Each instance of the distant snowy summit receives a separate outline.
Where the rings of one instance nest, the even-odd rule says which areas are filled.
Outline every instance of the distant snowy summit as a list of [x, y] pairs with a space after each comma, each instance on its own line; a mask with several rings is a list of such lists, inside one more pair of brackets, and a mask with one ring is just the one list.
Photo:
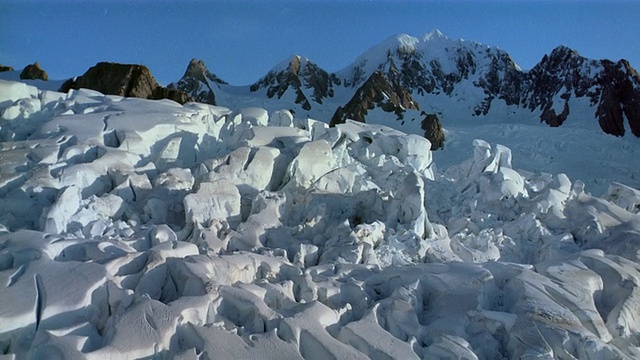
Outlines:
[[[471, 41], [451, 39], [435, 29], [420, 39], [404, 34], [391, 37], [366, 51], [351, 64], [334, 74], [324, 70], [307, 58], [296, 55], [278, 65], [243, 92], [236, 87], [224, 84], [216, 77], [206, 81], [201, 77], [195, 81], [188, 71], [177, 84], [191, 83], [203, 85], [181, 89], [197, 99], [205, 88], [212, 92], [229, 93], [219, 105], [232, 106], [238, 95], [245, 101], [253, 96], [263, 107], [290, 108], [312, 117], [329, 114], [335, 124], [350, 119], [366, 122], [380, 122], [380, 115], [370, 115], [382, 111], [386, 118], [395, 117], [397, 124], [384, 123], [408, 132], [421, 133], [425, 114], [439, 114], [445, 126], [452, 121], [470, 121], [474, 118], [536, 120], [552, 126], [561, 126], [565, 121], [578, 122], [597, 122], [604, 132], [620, 137], [629, 131], [640, 137], [640, 77], [627, 61], [593, 60], [582, 57], [576, 51], [564, 46], [557, 47], [530, 70], [524, 71], [514, 62], [506, 51]], [[206, 73], [211, 73], [199, 62]]]

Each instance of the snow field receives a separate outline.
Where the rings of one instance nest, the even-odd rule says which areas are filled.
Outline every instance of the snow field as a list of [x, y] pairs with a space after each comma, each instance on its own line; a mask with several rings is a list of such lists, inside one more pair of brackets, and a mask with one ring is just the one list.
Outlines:
[[317, 120], [295, 118], [290, 112], [247, 108], [236, 110], [194, 103], [181, 106], [169, 100], [155, 101], [109, 96], [83, 89], [65, 95], [9, 81], [0, 82], [0, 354], [15, 359], [64, 358], [235, 359], [239, 358], [374, 359], [421, 358], [634, 358], [640, 356], [639, 283], [640, 191], [615, 182], [601, 198], [588, 194], [584, 184], [565, 175], [515, 170], [510, 148], [476, 139], [468, 145], [474, 155], [440, 172], [435, 170], [428, 140], [382, 126], [351, 122], [332, 128]]

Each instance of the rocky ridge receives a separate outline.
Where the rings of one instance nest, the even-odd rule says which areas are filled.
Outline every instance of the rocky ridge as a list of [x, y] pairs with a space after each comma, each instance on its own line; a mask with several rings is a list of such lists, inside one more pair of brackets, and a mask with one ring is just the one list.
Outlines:
[[220, 89], [220, 85], [224, 85], [229, 84], [208, 70], [205, 64], [202, 60], [198, 60], [194, 58], [190, 62], [182, 78], [176, 83], [172, 83], [167, 86], [168, 89], [174, 89], [189, 94], [195, 101], [209, 104], [216, 105], [216, 101], [214, 88]]
[[20, 79], [27, 80], [48, 80], [48, 75], [40, 66], [38, 62], [36, 62], [33, 64], [27, 65], [20, 74]]
[[376, 71], [357, 89], [354, 95], [351, 99], [344, 107], [340, 106], [336, 111], [330, 123], [333, 126], [340, 123], [344, 123], [348, 119], [352, 119], [361, 122], [366, 122], [365, 120], [368, 110], [378, 107], [387, 112], [392, 112], [396, 115], [398, 119], [402, 119], [406, 109], [420, 110], [419, 104], [412, 98], [410, 93], [403, 87], [398, 84], [397, 81], [388, 79], [382, 72]]
[[266, 96], [272, 99], [275, 95], [279, 100], [290, 88], [294, 95], [296, 104], [300, 104], [303, 109], [308, 110], [312, 108], [312, 102], [319, 104], [323, 104], [323, 99], [334, 97], [334, 86], [341, 86], [341, 81], [335, 74], [331, 74], [322, 69], [308, 59], [296, 55], [287, 63], [283, 63], [277, 66], [266, 75], [250, 87], [250, 92], [256, 92], [260, 90], [266, 90]]
[[615, 63], [608, 60], [593, 60], [582, 57], [576, 51], [560, 45], [529, 71], [522, 71], [505, 51], [462, 40], [451, 40], [436, 30], [428, 34], [421, 40], [405, 35], [393, 37], [366, 52], [351, 65], [338, 73], [346, 86], [357, 87], [365, 82], [370, 73], [380, 71], [388, 78], [407, 90], [420, 103], [430, 96], [457, 98], [473, 112], [469, 116], [488, 116], [495, 102], [501, 99], [506, 106], [512, 106], [535, 113], [541, 121], [551, 126], [560, 126], [570, 114], [572, 103], [570, 99], [586, 97], [594, 111], [594, 115], [604, 132], [618, 136], [625, 135], [624, 119], [634, 135], [640, 136], [640, 82], [640, 77], [625, 59]]
[[194, 100], [191, 96], [178, 90], [166, 88], [158, 84], [148, 68], [142, 65], [101, 62], [92, 67], [83, 75], [65, 82], [60, 89], [61, 92], [67, 92], [71, 89], [76, 89], [85, 88], [95, 90], [105, 94], [129, 97], [136, 97], [146, 99], [161, 99], [165, 98], [170, 99], [182, 104]]
[[[380, 108], [395, 115], [400, 122], [406, 109], [426, 109], [427, 103], [431, 109], [430, 113], [439, 113], [445, 122], [451, 110], [446, 104], [454, 100], [457, 107], [467, 109], [465, 118], [502, 116], [495, 108], [508, 107], [530, 113], [542, 122], [552, 126], [559, 126], [567, 120], [576, 107], [585, 107], [584, 103], [572, 99], [587, 98], [595, 118], [604, 132], [618, 136], [625, 135], [625, 120], [633, 135], [640, 136], [640, 77], [627, 61], [592, 60], [585, 58], [566, 46], [559, 46], [546, 56], [531, 70], [523, 72], [505, 51], [470, 41], [454, 40], [435, 30], [420, 39], [407, 35], [394, 36], [373, 47], [358, 57], [354, 63], [335, 73], [329, 73], [304, 57], [296, 56], [280, 64], [249, 88], [256, 97], [261, 89], [267, 99], [289, 99], [284, 95], [289, 93], [294, 103], [306, 111], [325, 109], [334, 114], [332, 123], [339, 123], [349, 118], [365, 122], [368, 109]], [[182, 88], [195, 97], [202, 91]]]
[[[192, 60], [181, 80], [164, 88], [149, 80], [142, 81], [145, 85], [127, 85], [130, 80], [113, 80], [113, 91], [102, 85], [107, 80], [95, 78], [89, 82], [97, 86], [81, 85], [110, 94], [125, 94], [127, 89], [137, 89], [138, 96], [148, 98], [173, 98], [179, 102], [192, 100], [216, 105], [233, 106], [238, 95], [244, 100], [256, 98], [263, 106], [280, 109], [287, 108], [313, 118], [331, 118], [333, 124], [353, 119], [364, 122], [381, 120], [370, 118], [371, 110], [380, 109], [389, 113], [388, 119], [400, 121], [399, 128], [419, 134], [429, 124], [404, 125], [406, 111], [419, 109], [429, 114], [437, 114], [445, 126], [450, 121], [471, 121], [475, 118], [498, 118], [513, 114], [521, 121], [536, 119], [553, 127], [562, 125], [566, 121], [590, 121], [590, 113], [604, 132], [616, 136], [622, 136], [629, 132], [640, 137], [640, 76], [627, 61], [594, 60], [585, 58], [566, 46], [557, 47], [530, 70], [521, 70], [506, 51], [471, 41], [451, 39], [435, 29], [420, 39], [407, 35], [393, 36], [365, 52], [350, 65], [335, 73], [324, 70], [307, 58], [296, 55], [281, 63], [247, 89], [229, 85], [209, 71], [201, 60]], [[116, 70], [115, 79], [133, 78], [138, 70]], [[215, 92], [224, 93], [222, 104]], [[417, 112], [410, 120], [418, 120]]]

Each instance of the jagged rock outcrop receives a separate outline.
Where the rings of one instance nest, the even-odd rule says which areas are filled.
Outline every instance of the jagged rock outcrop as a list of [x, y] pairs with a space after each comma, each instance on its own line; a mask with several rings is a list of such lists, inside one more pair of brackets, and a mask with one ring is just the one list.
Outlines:
[[208, 70], [205, 64], [202, 60], [192, 59], [189, 64], [182, 78], [176, 83], [171, 83], [166, 87], [170, 89], [174, 89], [190, 95], [195, 101], [209, 104], [216, 105], [216, 100], [214, 88], [220, 88], [220, 85], [227, 85], [228, 83], [219, 78]]
[[174, 89], [169, 89], [158, 84], [148, 68], [142, 65], [101, 62], [91, 68], [81, 76], [67, 81], [61, 86], [60, 91], [67, 92], [71, 89], [87, 88], [95, 90], [105, 94], [129, 97], [136, 97], [148, 99], [161, 99], [165, 98], [170, 99], [182, 104], [194, 100], [189, 95]]
[[46, 72], [41, 68], [38, 62], [36, 62], [33, 64], [27, 65], [20, 74], [20, 79], [27, 80], [48, 80], [48, 76]]
[[381, 71], [376, 71], [358, 88], [350, 101], [343, 107], [338, 107], [331, 120], [330, 125], [333, 126], [340, 123], [344, 123], [347, 119], [351, 119], [362, 122], [366, 122], [365, 118], [368, 111], [378, 107], [387, 112], [392, 112], [396, 115], [397, 119], [401, 120], [406, 109], [419, 110], [419, 105], [414, 100], [409, 92], [395, 81], [388, 79]]
[[14, 71], [14, 68], [10, 66], [5, 66], [0, 64], [0, 72], [10, 71]]
[[432, 151], [444, 148], [445, 138], [445, 134], [439, 118], [436, 114], [425, 114], [423, 111], [422, 113], [425, 117], [421, 123], [421, 127], [424, 132], [424, 137], [431, 142], [431, 149]]
[[279, 100], [287, 91], [291, 90], [295, 97], [294, 103], [301, 104], [303, 109], [308, 110], [312, 108], [312, 101], [318, 104], [322, 104], [324, 99], [334, 97], [334, 86], [342, 85], [340, 79], [334, 74], [330, 74], [319, 67], [307, 59], [296, 55], [287, 63], [283, 63], [277, 66], [264, 77], [250, 87], [251, 92], [256, 92], [261, 89], [265, 89], [268, 98], [272, 98], [276, 95]]

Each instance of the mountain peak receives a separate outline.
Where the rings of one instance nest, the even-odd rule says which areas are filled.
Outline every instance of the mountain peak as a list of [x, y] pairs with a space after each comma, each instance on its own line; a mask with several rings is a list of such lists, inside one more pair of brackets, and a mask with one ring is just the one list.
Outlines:
[[298, 75], [301, 68], [302, 68], [308, 63], [312, 63], [308, 58], [297, 54], [292, 54], [279, 63], [270, 70], [270, 73], [289, 72], [293, 73], [294, 75]]
[[[372, 47], [358, 57], [356, 61], [337, 73], [348, 86], [359, 86], [375, 71], [383, 71], [390, 77], [403, 77], [398, 81], [403, 84], [411, 83], [413, 87], [427, 86], [426, 94], [431, 92], [439, 79], [445, 79], [446, 74], [461, 73], [463, 78], [467, 77], [479, 67], [485, 66], [492, 58], [501, 54], [498, 49], [488, 49], [478, 43], [451, 39], [436, 29], [428, 33], [421, 39], [405, 34], [395, 35]], [[434, 78], [424, 75], [432, 72], [438, 73]], [[449, 85], [445, 89], [441, 89], [448, 93], [453, 90]], [[406, 65], [405, 73], [399, 69]], [[418, 80], [415, 76], [423, 76]], [[426, 71], [420, 72], [419, 67]]]
[[[330, 74], [319, 67], [307, 58], [299, 55], [292, 55], [277, 65], [265, 76], [255, 83], [250, 86], [250, 91], [255, 92], [261, 89], [266, 89], [266, 94], [269, 99], [275, 96], [279, 99], [288, 91], [294, 95], [296, 104], [301, 104], [303, 109], [307, 110], [311, 109], [311, 101], [321, 104], [324, 98], [333, 97], [333, 85], [340, 85], [340, 81], [334, 74]], [[306, 94], [310, 90], [313, 94]]]
[[183, 77], [192, 77], [197, 79], [203, 82], [206, 82], [206, 74], [208, 71], [204, 62], [200, 60], [193, 58], [188, 65], [188, 66]]
[[288, 70], [292, 73], [296, 75], [299, 75], [301, 66], [302, 58], [298, 55], [294, 55], [289, 63]]
[[188, 94], [197, 101], [214, 105], [216, 104], [215, 98], [215, 94], [212, 87], [215, 84], [219, 89], [221, 84], [227, 85], [228, 83], [219, 78], [208, 70], [203, 60], [200, 60], [193, 58], [189, 63], [183, 77], [176, 83], [172, 83], [168, 85], [168, 88], [175, 89]]
[[419, 39], [409, 35], [405, 34], [395, 35], [394, 39], [396, 43], [395, 45], [398, 52], [403, 53], [411, 53], [415, 51], [419, 42]]
[[575, 56], [580, 57], [580, 54], [575, 50], [565, 45], [560, 45], [553, 49], [550, 55], [552, 57], [573, 57]]
[[419, 105], [412, 97], [409, 90], [403, 87], [393, 79], [389, 79], [382, 71], [375, 71], [356, 91], [351, 100], [343, 107], [338, 107], [331, 120], [330, 126], [345, 122], [348, 119], [364, 122], [368, 111], [378, 107], [389, 113], [394, 112], [399, 121], [403, 119], [404, 113], [407, 109], [420, 110]]
[[208, 70], [203, 60], [193, 58], [190, 62], [182, 78], [193, 78], [203, 83], [207, 83], [209, 80], [215, 83], [220, 84], [228, 84], [219, 78]]
[[450, 39], [439, 30], [435, 29], [424, 35], [423, 40], [425, 41], [429, 41], [438, 39], [442, 40], [446, 40]]
[[398, 52], [408, 54], [416, 51], [420, 40], [417, 38], [407, 34], [398, 34], [388, 38], [382, 42], [374, 46], [364, 53], [361, 57], [371, 58], [372, 55], [377, 54], [385, 54], [389, 52]]

